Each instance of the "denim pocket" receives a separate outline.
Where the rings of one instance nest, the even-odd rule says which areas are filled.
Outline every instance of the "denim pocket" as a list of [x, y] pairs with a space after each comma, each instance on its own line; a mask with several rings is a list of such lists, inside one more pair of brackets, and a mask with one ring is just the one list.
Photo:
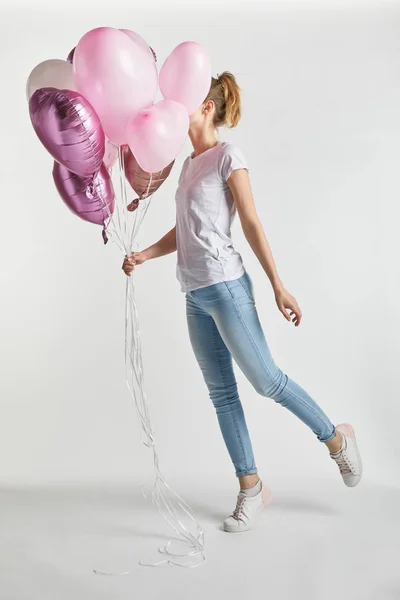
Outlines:
[[248, 297], [253, 303], [255, 302], [253, 284], [251, 279], [247, 271], [246, 271], [238, 280]]

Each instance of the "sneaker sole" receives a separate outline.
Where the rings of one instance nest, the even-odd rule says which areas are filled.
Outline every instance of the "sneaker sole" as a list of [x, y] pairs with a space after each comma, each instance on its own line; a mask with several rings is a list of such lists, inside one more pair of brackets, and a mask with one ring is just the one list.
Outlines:
[[353, 427], [349, 423], [345, 423], [338, 426], [339, 431], [348, 437], [354, 440], [356, 452], [360, 467], [360, 472], [356, 481], [353, 485], [347, 487], [355, 487], [360, 481], [362, 477], [363, 471], [363, 465], [357, 442], [355, 433]]

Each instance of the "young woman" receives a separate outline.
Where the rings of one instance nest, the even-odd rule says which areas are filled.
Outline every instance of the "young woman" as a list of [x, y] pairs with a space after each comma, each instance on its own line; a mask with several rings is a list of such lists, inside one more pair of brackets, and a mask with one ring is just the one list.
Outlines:
[[278, 275], [271, 251], [256, 210], [251, 188], [246, 160], [240, 149], [231, 143], [218, 141], [214, 133], [219, 126], [236, 127], [241, 115], [240, 90], [232, 73], [225, 72], [212, 81], [207, 98], [191, 117], [189, 133], [194, 151], [183, 163], [176, 194], [176, 226], [155, 244], [124, 259], [122, 269], [129, 277], [135, 265], [177, 251], [177, 277], [185, 294], [187, 319], [190, 340], [216, 412], [222, 434], [240, 485], [235, 510], [223, 523], [225, 531], [236, 532], [250, 529], [263, 506], [269, 503], [272, 496], [259, 478], [233, 368], [232, 357], [258, 393], [274, 400], [301, 419], [327, 448], [338, 467], [346, 485], [352, 487], [359, 483], [362, 473], [362, 465], [353, 429], [349, 424], [333, 425], [325, 413], [306, 391], [286, 375], [274, 362], [257, 314], [252, 281], [231, 238], [231, 224], [237, 210], [245, 236], [271, 283], [278, 308], [284, 317], [297, 327], [301, 323], [302, 313], [295, 298], [287, 291]]

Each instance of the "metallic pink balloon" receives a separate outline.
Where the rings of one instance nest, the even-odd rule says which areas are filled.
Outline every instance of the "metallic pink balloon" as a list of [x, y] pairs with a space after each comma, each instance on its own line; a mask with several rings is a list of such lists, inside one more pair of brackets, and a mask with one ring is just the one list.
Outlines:
[[68, 90], [60, 90], [51, 87], [38, 89], [31, 97], [29, 103], [29, 108], [32, 124], [40, 140], [56, 161], [63, 165], [69, 170], [84, 177], [91, 176], [97, 173], [102, 163], [105, 150], [105, 136], [98, 116], [89, 102], [79, 92]]
[[175, 161], [173, 161], [161, 171], [153, 173], [148, 173], [141, 168], [128, 146], [123, 149], [123, 159], [125, 176], [133, 189], [139, 196], [127, 206], [129, 211], [135, 210], [138, 206], [139, 200], [142, 200], [155, 193], [169, 175]]
[[69, 52], [68, 56], [66, 60], [70, 63], [72, 64], [73, 62], [73, 57], [75, 52], [75, 48], [77, 47], [75, 47]]
[[61, 197], [70, 210], [77, 216], [86, 221], [99, 225], [103, 225], [103, 232], [102, 232], [104, 243], [107, 243], [108, 239], [106, 233], [106, 229], [109, 220], [109, 216], [106, 206], [108, 205], [110, 214], [113, 214], [115, 203], [114, 191], [109, 172], [103, 163], [100, 169], [95, 177], [82, 177], [71, 172], [67, 168], [55, 161], [53, 168], [53, 179]]
[[150, 49], [153, 55], [153, 57], [155, 61], [156, 63], [157, 61], [157, 56], [155, 52], [151, 46]]

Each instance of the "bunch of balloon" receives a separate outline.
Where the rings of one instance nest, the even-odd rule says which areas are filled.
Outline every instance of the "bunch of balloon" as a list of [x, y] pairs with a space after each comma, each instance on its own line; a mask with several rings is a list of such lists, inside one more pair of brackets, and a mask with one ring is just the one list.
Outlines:
[[[71, 211], [82, 219], [102, 226], [104, 244], [110, 237], [126, 256], [137, 248], [137, 235], [154, 193], [167, 178], [187, 136], [190, 116], [206, 98], [211, 82], [210, 59], [203, 47], [195, 42], [182, 42], [167, 57], [158, 74], [156, 54], [141, 36], [131, 30], [101, 27], [86, 32], [65, 60], [47, 60], [36, 66], [28, 77], [27, 92], [31, 121], [37, 136], [54, 159], [53, 178], [60, 196]], [[152, 502], [175, 533], [175, 537], [158, 549], [166, 557], [154, 563], [139, 561], [142, 566], [176, 566], [195, 567], [204, 561], [204, 532], [189, 506], [168, 484], [161, 472], [145, 391], [139, 324], [135, 295], [135, 277], [126, 277], [125, 310], [125, 369], [126, 383], [140, 420], [143, 442], [152, 452], [154, 468], [154, 481], [151, 492]], [[138, 197], [132, 200], [128, 199], [127, 181]], [[132, 571], [115, 572], [93, 569], [98, 574], [126, 574]], [[164, 100], [154, 103], [158, 85]], [[116, 167], [118, 186], [112, 181]]]

